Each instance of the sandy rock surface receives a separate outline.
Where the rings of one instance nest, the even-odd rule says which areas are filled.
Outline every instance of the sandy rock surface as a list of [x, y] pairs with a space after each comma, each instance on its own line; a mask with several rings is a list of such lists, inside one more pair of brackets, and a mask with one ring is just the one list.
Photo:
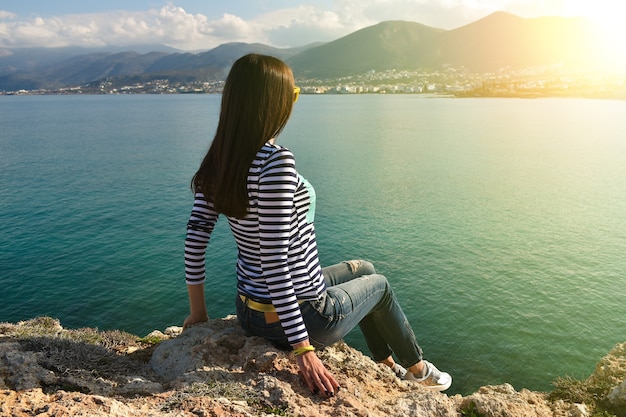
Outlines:
[[[245, 337], [233, 316], [192, 327], [184, 332], [178, 327], [167, 328], [164, 333], [156, 331], [142, 339], [130, 335], [84, 329], [76, 331], [63, 329], [57, 320], [42, 318], [15, 324], [0, 323], [0, 416], [94, 416], [156, 417], [163, 416], [308, 416], [376, 417], [491, 416], [567, 417], [590, 415], [585, 405], [561, 400], [551, 402], [547, 394], [523, 390], [518, 392], [509, 384], [481, 387], [476, 393], [464, 396], [433, 392], [412, 383], [400, 380], [389, 370], [341, 341], [317, 354], [340, 382], [341, 388], [334, 398], [325, 399], [310, 393], [301, 380], [291, 353], [278, 350], [260, 338]], [[593, 377], [609, 379], [615, 383], [610, 395], [618, 403], [624, 401], [626, 388], [626, 342], [600, 361]]]

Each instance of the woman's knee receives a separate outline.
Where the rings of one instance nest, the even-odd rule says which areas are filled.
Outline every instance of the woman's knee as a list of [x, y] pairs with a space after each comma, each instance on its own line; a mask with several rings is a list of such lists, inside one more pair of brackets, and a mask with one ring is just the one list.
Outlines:
[[346, 261], [346, 263], [350, 269], [352, 273], [358, 276], [367, 275], [371, 275], [376, 273], [375, 269], [372, 263], [368, 261], [364, 260], [349, 260], [351, 261]]

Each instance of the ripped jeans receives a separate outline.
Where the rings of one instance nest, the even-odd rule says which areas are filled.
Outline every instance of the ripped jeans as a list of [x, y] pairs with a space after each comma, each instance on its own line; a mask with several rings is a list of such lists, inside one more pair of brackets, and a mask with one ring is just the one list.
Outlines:
[[[340, 263], [323, 269], [323, 274], [327, 289], [317, 301], [308, 301], [301, 304], [301, 311], [309, 336], [310, 343], [318, 348], [322, 348], [340, 340], [359, 324], [374, 361], [382, 361], [393, 353], [401, 365], [408, 368], [422, 360], [422, 351], [417, 342], [414, 334], [387, 280], [383, 275], [377, 274], [372, 264], [366, 261], [358, 260]], [[266, 338], [280, 348], [291, 349], [279, 322], [267, 324], [262, 313], [247, 308], [237, 296], [237, 311], [240, 324], [247, 333]]]

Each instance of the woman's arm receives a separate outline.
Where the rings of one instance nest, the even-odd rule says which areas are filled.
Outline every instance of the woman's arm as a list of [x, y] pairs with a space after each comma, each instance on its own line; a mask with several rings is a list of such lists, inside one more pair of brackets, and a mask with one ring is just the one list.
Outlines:
[[201, 322], [205, 322], [209, 320], [209, 318], [206, 307], [204, 288], [204, 284], [191, 285], [187, 284], [190, 308], [190, 315], [185, 320], [183, 326], [183, 330], [192, 325]]
[[[281, 149], [269, 157], [259, 179], [258, 207], [261, 261], [265, 280], [285, 333], [294, 350], [311, 345], [293, 286], [291, 272], [288, 263], [288, 254], [292, 232], [292, 212], [294, 205], [294, 198], [298, 181], [293, 155], [287, 149]], [[295, 355], [300, 372], [311, 392], [319, 392], [323, 395], [334, 396], [339, 384], [312, 350]]]
[[266, 160], [260, 173], [258, 183], [258, 199], [257, 206], [259, 226], [259, 247], [261, 266], [264, 280], [288, 340], [291, 345], [308, 340], [308, 334], [301, 313], [294, 287], [288, 259], [293, 230], [292, 218], [294, 206], [294, 199], [298, 181], [294, 158], [289, 150], [282, 148], [274, 151]]
[[214, 209], [212, 204], [206, 202], [202, 194], [196, 193], [194, 204], [187, 227], [187, 234], [185, 242], [185, 268], [187, 285], [190, 307], [190, 314], [184, 321], [183, 328], [199, 322], [208, 321], [209, 317], [207, 312], [204, 292], [205, 270], [205, 255], [210, 236], [214, 228], [218, 218], [218, 214]]
[[[339, 389], [339, 385], [334, 377], [325, 367], [314, 351], [308, 351], [296, 356], [297, 363], [300, 369], [300, 373], [304, 379], [311, 392], [315, 393], [319, 393], [326, 396], [333, 396]], [[291, 346], [295, 349], [306, 347], [310, 345], [309, 341], [307, 340]]]

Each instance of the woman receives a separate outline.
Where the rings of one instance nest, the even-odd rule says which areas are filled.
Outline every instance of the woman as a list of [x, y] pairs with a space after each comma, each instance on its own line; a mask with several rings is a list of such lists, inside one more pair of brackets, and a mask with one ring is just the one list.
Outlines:
[[[186, 279], [191, 311], [183, 327], [208, 320], [204, 294], [206, 246], [220, 213], [226, 216], [238, 246], [237, 274], [238, 282], [237, 313], [240, 324], [248, 334], [264, 337], [279, 347], [293, 350], [300, 371], [310, 390], [332, 396], [339, 388], [337, 381], [315, 354], [315, 350], [338, 341], [359, 324], [374, 359], [390, 367], [399, 377], [420, 382], [430, 388], [441, 391], [450, 387], [451, 378], [423, 359], [414, 335], [385, 277], [376, 273], [369, 261], [351, 261], [322, 269], [319, 262], [314, 228], [315, 196], [313, 188], [296, 170], [292, 152], [274, 142], [287, 122], [299, 93], [290, 68], [279, 59], [250, 53], [236, 61], [227, 77], [222, 98], [220, 118], [214, 139], [192, 181], [195, 200], [188, 226], [185, 248]], [[407, 369], [395, 363], [392, 352]]]

